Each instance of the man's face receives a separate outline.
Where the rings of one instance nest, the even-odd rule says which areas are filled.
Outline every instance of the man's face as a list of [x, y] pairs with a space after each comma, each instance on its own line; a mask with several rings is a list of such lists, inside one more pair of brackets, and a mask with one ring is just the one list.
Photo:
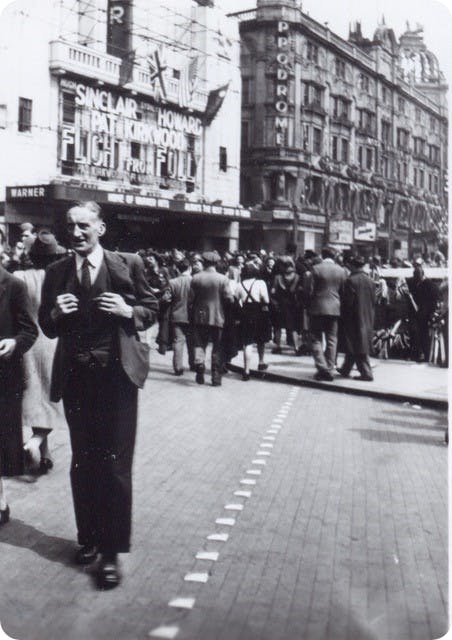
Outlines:
[[73, 249], [81, 256], [86, 256], [90, 254], [99, 243], [99, 239], [104, 235], [106, 228], [104, 221], [99, 218], [96, 213], [85, 207], [74, 207], [67, 212], [67, 232]]

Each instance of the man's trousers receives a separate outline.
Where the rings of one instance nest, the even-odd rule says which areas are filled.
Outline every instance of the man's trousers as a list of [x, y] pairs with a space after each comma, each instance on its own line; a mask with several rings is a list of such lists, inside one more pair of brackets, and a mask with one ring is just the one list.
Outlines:
[[112, 363], [105, 367], [93, 363], [73, 366], [63, 397], [64, 408], [69, 427], [72, 452], [72, 461], [70, 473], [79, 544], [84, 545], [96, 545], [101, 553], [112, 552], [118, 553], [130, 551], [132, 489], [131, 474], [137, 422], [137, 389], [126, 376], [119, 362], [116, 358]]
[[[311, 316], [312, 352], [317, 370], [322, 373], [327, 372], [331, 374], [335, 367], [337, 348], [338, 326], [338, 316], [319, 315], [319, 316]], [[324, 352], [323, 348], [322, 338], [325, 334], [326, 347]]]

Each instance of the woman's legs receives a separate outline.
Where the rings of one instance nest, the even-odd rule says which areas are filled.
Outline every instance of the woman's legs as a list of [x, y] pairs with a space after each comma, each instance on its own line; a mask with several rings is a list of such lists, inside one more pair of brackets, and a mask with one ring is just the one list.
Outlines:
[[250, 345], [245, 345], [243, 346], [244, 366], [244, 370], [245, 374], [249, 374], [251, 357], [252, 353], [252, 344], [248, 344]]
[[265, 347], [265, 343], [257, 343], [257, 348], [259, 361], [259, 365], [261, 365], [265, 364], [264, 361]]
[[38, 466], [42, 460], [50, 460], [50, 453], [48, 445], [48, 435], [51, 431], [51, 429], [40, 427], [32, 427], [33, 435], [24, 446], [24, 450], [29, 453], [35, 466]]

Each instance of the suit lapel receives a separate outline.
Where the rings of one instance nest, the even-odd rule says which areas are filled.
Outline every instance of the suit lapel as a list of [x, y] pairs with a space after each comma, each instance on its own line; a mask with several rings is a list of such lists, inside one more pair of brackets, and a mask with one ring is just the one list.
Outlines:
[[136, 298], [134, 288], [134, 284], [130, 276], [129, 268], [126, 261], [120, 254], [104, 250], [104, 260], [110, 275], [113, 292], [121, 294], [128, 303], [135, 302]]

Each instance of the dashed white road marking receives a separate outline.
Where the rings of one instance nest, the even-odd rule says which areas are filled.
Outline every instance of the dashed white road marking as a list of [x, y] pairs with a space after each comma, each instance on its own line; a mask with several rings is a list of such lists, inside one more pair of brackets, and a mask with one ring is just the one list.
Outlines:
[[172, 600], [168, 603], [168, 606], [176, 608], [185, 609], [192, 609], [194, 606], [195, 602], [195, 598], [183, 598], [179, 597], [181, 598], [176, 598]]
[[184, 581], [188, 582], [207, 583], [207, 582], [209, 578], [209, 574], [207, 573], [201, 572], [199, 573], [190, 573], [185, 575], [184, 580]]
[[207, 540], [212, 541], [222, 542], [226, 542], [229, 538], [229, 534], [227, 533], [213, 533], [215, 534], [210, 534], [207, 536]]
[[195, 558], [199, 560], [205, 560], [215, 562], [218, 560], [219, 556], [219, 552], [209, 551], [201, 551], [196, 554]]
[[236, 524], [236, 520], [233, 518], [217, 518], [215, 521], [216, 524], [218, 524], [226, 526], [233, 526]]
[[152, 637], [169, 640], [175, 639], [179, 632], [179, 627], [173, 626], [161, 626], [149, 632], [148, 636]]
[[252, 491], [238, 490], [234, 492], [234, 495], [238, 497], [250, 498], [252, 494]]
[[[262, 436], [263, 441], [259, 445], [259, 449], [255, 455], [261, 458], [253, 459], [251, 464], [265, 466], [267, 461], [263, 458], [271, 455], [270, 449], [274, 448], [274, 442], [288, 415], [299, 390], [294, 388], [290, 393], [287, 401], [283, 403], [266, 433], [271, 435]], [[163, 625], [152, 630], [148, 633], [149, 637], [173, 640], [178, 634], [180, 630], [178, 626], [172, 625]], [[167, 605], [173, 608], [192, 610], [195, 604], [195, 598], [187, 597], [178, 597], [171, 600]], [[184, 575], [184, 582], [207, 583], [211, 574], [206, 572], [195, 572]], [[218, 551], [199, 551], [194, 558], [198, 560], [216, 562], [220, 555]], [[224, 532], [208, 534], [205, 538], [210, 541], [225, 542], [229, 539], [229, 534]], [[220, 517], [215, 520], [215, 524], [233, 527], [236, 523], [235, 518]], [[224, 510], [241, 512], [245, 506], [240, 503], [229, 503], [224, 506]], [[252, 491], [242, 490], [234, 491], [234, 496], [248, 498], [252, 495]], [[246, 477], [240, 480], [238, 484], [253, 486], [258, 482], [254, 479]], [[247, 469], [246, 475], [260, 476], [263, 471], [259, 469]]]

